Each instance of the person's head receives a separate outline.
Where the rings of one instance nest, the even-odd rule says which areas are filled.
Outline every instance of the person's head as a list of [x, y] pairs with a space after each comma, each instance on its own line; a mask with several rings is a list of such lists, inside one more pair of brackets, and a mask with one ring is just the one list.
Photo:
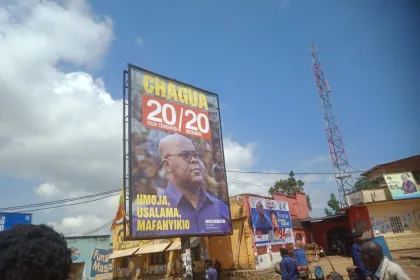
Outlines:
[[362, 237], [362, 233], [357, 231], [356, 232], [352, 232], [351, 237], [353, 242], [360, 244], [362, 242], [361, 237]]
[[223, 157], [221, 152], [219, 151], [218, 150], [215, 154], [215, 156], [214, 161], [218, 164], [223, 164]]
[[210, 267], [212, 267], [212, 261], [210, 259], [206, 259], [205, 262], [205, 267], [206, 269]]
[[408, 180], [408, 179], [406, 175], [401, 175], [401, 179], [405, 184]]
[[194, 191], [203, 184], [203, 171], [200, 162], [200, 155], [196, 150], [191, 140], [180, 134], [173, 134], [165, 137], [160, 140], [159, 147], [160, 154], [164, 167], [166, 171], [168, 180], [178, 188], [182, 188], [188, 191]]
[[256, 208], [259, 215], [264, 215], [264, 209], [263, 205], [261, 201], [258, 201], [256, 204]]
[[219, 167], [218, 166], [214, 166], [213, 170], [213, 174], [216, 181], [219, 182], [223, 180], [224, 178], [224, 174], [223, 170]]
[[67, 243], [63, 236], [55, 231], [51, 227], [44, 225], [15, 225], [12, 229], [0, 232], [0, 279], [5, 280], [30, 280], [34, 279], [51, 280], [67, 280], [70, 272], [72, 261], [71, 256], [71, 252], [67, 247]]
[[271, 210], [270, 212], [270, 216], [272, 224], [274, 228], [278, 228], [278, 218], [276, 213], [274, 212], [276, 211]]
[[280, 251], [280, 253], [282, 257], [287, 256], [289, 256], [289, 253], [287, 248], [281, 248]]
[[367, 266], [368, 269], [372, 270], [376, 270], [379, 266], [384, 256], [383, 255], [383, 251], [381, 246], [377, 243], [373, 241], [367, 241], [361, 246], [360, 251], [363, 263]]

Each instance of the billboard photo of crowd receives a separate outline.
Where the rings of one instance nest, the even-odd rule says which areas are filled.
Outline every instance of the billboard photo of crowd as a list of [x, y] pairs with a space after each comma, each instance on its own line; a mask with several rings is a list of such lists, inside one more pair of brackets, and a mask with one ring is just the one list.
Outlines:
[[252, 225], [254, 233], [255, 241], [256, 246], [260, 246], [280, 244], [285, 244], [294, 243], [294, 240], [291, 220], [288, 203], [287, 202], [272, 200], [249, 196], [249, 202], [251, 213]]
[[232, 233], [221, 132], [218, 99], [217, 95], [196, 88], [131, 65], [129, 65], [129, 99], [130, 191], [130, 236], [134, 239], [146, 239], [173, 236], [196, 236], [223, 235]]

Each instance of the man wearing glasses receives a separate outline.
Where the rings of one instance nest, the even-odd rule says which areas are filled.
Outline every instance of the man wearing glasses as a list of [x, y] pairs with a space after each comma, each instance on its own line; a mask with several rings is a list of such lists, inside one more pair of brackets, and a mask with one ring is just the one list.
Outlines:
[[[133, 217], [133, 229], [137, 236], [146, 235], [166, 235], [214, 233], [231, 233], [229, 209], [226, 204], [204, 191], [203, 186], [203, 173], [200, 155], [196, 150], [192, 141], [180, 134], [172, 134], [161, 139], [159, 145], [159, 151], [168, 182], [167, 187], [160, 200], [168, 202], [160, 205], [147, 205], [146, 208], [153, 208], [153, 213], [161, 213], [161, 208], [165, 208], [166, 214], [168, 208], [175, 208], [178, 213], [178, 217], [159, 216], [151, 217], [149, 210], [148, 217]], [[138, 220], [150, 220], [154, 223], [149, 226], [145, 224], [147, 230], [142, 230], [137, 226]], [[179, 221], [183, 220], [182, 228], [179, 227]], [[168, 227], [169, 222], [172, 226]]]

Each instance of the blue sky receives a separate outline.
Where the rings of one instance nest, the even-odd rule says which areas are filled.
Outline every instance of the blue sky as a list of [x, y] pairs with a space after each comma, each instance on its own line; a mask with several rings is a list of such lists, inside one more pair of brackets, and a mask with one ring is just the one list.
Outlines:
[[[299, 165], [304, 160], [328, 153], [319, 99], [311, 66], [309, 44], [315, 42], [318, 46], [325, 73], [332, 91], [333, 110], [340, 128], [351, 165], [360, 170], [385, 162], [419, 153], [420, 121], [415, 104], [419, 104], [420, 42], [417, 29], [420, 22], [419, 6], [412, 1], [238, 1], [132, 1], [124, 5], [96, 0], [92, 1], [95, 12], [110, 16], [115, 24], [115, 40], [103, 67], [97, 74], [103, 77], [111, 93], [118, 98], [121, 93], [121, 72], [128, 62], [218, 93], [221, 101], [224, 134], [242, 143], [252, 142], [258, 144], [258, 170], [268, 169], [308, 171]], [[141, 38], [142, 44], [136, 44], [137, 38]]]
[[[243, 145], [252, 143], [256, 145], [252, 170], [267, 170], [305, 172], [332, 172], [321, 107], [313, 72], [309, 44], [317, 43], [324, 70], [332, 92], [333, 111], [339, 125], [350, 164], [358, 170], [365, 170], [379, 163], [390, 161], [420, 153], [420, 119], [416, 104], [420, 104], [420, 38], [418, 34], [420, 23], [420, 7], [417, 1], [364, 0], [352, 1], [235, 0], [225, 1], [113, 1], [91, 0], [92, 12], [100, 18], [107, 16], [112, 19], [114, 38], [110, 46], [99, 67], [82, 66], [65, 61], [59, 64], [62, 71], [86, 71], [95, 78], [102, 78], [107, 90], [114, 99], [121, 99], [122, 72], [130, 63], [219, 94], [224, 135]], [[32, 176], [17, 176], [15, 172], [0, 171], [0, 185], [26, 191], [32, 195], [22, 196], [22, 192], [11, 192], [0, 198], [0, 204], [9, 206], [53, 199], [32, 196], [34, 186], [52, 178]], [[320, 182], [306, 187], [323, 197], [327, 188]], [[330, 185], [327, 191], [334, 190], [336, 186]], [[66, 215], [67, 209], [62, 209], [62, 215]], [[322, 214], [322, 204], [317, 214]]]

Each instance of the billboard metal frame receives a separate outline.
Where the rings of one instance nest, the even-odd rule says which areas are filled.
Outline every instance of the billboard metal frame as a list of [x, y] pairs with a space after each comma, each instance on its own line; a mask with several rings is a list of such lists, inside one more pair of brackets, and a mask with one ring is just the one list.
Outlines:
[[129, 109], [130, 101], [128, 97], [129, 81], [129, 73], [126, 69], [123, 72], [123, 140], [122, 138], [123, 144], [123, 195], [124, 213], [123, 224], [124, 236], [124, 240], [128, 238], [127, 229], [127, 219], [130, 220], [129, 218], [130, 216], [127, 217], [127, 201], [129, 201], [127, 198], [127, 185], [130, 186], [130, 169], [129, 165], [127, 171], [127, 165], [130, 161], [130, 147], [129, 149], [130, 144], [129, 137], [127, 139], [127, 134], [130, 135], [130, 126]]
[[[127, 234], [127, 226], [124, 227], [124, 232], [125, 240], [142, 240], [163, 239], [181, 237], [189, 237], [224, 236], [233, 234], [232, 219], [231, 215], [229, 199], [227, 204], [230, 218], [229, 223], [231, 231], [230, 233], [205, 233], [171, 235], [153, 236], [142, 236], [136, 237], [131, 235], [132, 231], [132, 204], [130, 202], [132, 191], [132, 185], [131, 144], [131, 119], [132, 115], [131, 92], [131, 70], [134, 69], [150, 74], [177, 84], [192, 88], [215, 97], [217, 101], [217, 111], [219, 116], [220, 138], [220, 144], [226, 175], [226, 165], [224, 153], [223, 133], [222, 131], [220, 107], [218, 94], [200, 88], [180, 81], [154, 72], [138, 66], [128, 63], [128, 70], [124, 70], [123, 81], [123, 116], [123, 124], [124, 126], [123, 131], [124, 137], [123, 142], [124, 164], [123, 168], [124, 172], [123, 185], [125, 197], [124, 205], [126, 214], [124, 218], [124, 224], [128, 226], [129, 231]], [[229, 198], [229, 189], [227, 179], [227, 175], [225, 178], [227, 197]], [[126, 211], [127, 203], [129, 211], [128, 216]]]

